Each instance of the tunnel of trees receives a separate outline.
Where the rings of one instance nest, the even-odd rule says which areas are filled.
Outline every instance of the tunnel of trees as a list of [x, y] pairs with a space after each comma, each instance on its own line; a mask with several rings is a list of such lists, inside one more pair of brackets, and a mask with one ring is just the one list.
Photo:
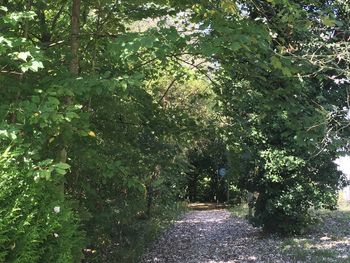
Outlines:
[[[173, 0], [99, 0], [93, 1], [69, 0], [0, 0], [0, 262], [109, 262], [107, 257], [135, 263], [141, 248], [145, 247], [159, 230], [161, 221], [177, 213], [183, 201], [245, 202], [247, 192], [254, 193], [252, 223], [263, 228], [267, 233], [298, 234], [313, 222], [309, 209], [336, 208], [337, 190], [346, 183], [333, 161], [346, 152], [349, 144], [349, 120], [347, 116], [350, 103], [349, 72], [350, 7], [347, 1], [333, 0], [296, 1], [292, 0]], [[223, 167], [228, 171], [221, 177], [217, 171]]]
[[224, 176], [220, 175], [219, 170], [222, 168], [227, 169], [227, 153], [224, 143], [216, 138], [212, 138], [213, 140], [200, 141], [195, 147], [189, 149], [188, 156], [189, 164], [193, 167], [187, 174], [187, 178], [188, 182], [187, 187], [187, 191], [188, 199], [192, 202], [227, 202], [227, 190], [228, 180]]

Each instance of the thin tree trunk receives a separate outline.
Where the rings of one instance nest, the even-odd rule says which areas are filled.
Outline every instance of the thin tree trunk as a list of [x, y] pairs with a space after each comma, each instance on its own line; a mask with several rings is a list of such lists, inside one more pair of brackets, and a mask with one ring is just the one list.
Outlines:
[[[24, 33], [23, 35], [26, 40], [28, 40], [29, 26], [29, 20], [27, 19], [25, 19], [24, 24]], [[16, 105], [19, 100], [21, 93], [21, 89], [18, 89], [16, 93], [15, 99], [14, 102]], [[17, 119], [17, 116], [15, 112], [13, 113], [11, 113], [11, 123], [16, 123]], [[32, 5], [32, 0], [29, 0], [26, 5], [26, 9], [25, 9], [28, 13], [31, 9]], [[24, 74], [26, 73], [22, 72], [19, 76], [19, 80], [21, 84], [23, 82]]]
[[[72, 58], [70, 64], [69, 70], [72, 75], [78, 75], [79, 71], [79, 55], [78, 57], [80, 43], [79, 42], [79, 37], [80, 25], [79, 21], [80, 11], [81, 0], [73, 0], [71, 12], [71, 54]], [[62, 141], [62, 145], [57, 155], [57, 162], [67, 163], [67, 142], [65, 138], [63, 132]], [[59, 185], [59, 192], [64, 196], [64, 185], [63, 183]], [[67, 98], [66, 104], [72, 104], [72, 98]]]
[[248, 198], [247, 196], [248, 202], [248, 217], [249, 219], [252, 218], [253, 214], [252, 211], [254, 204], [254, 194], [250, 192], [248, 192]]
[[152, 186], [151, 185], [147, 187], [146, 186], [147, 195], [147, 199], [146, 216], [148, 220], [151, 216], [151, 210], [153, 199], [153, 194], [154, 190]]
[[80, 42], [79, 43], [80, 22], [79, 18], [80, 14], [80, 10], [81, 0], [73, 0], [72, 10], [71, 27], [71, 51], [72, 59], [70, 65], [70, 72], [75, 75], [78, 75], [79, 71], [79, 55], [78, 57]]
[[148, 186], [146, 186], [147, 196], [147, 200], [146, 215], [148, 219], [151, 217], [151, 213], [153, 201], [156, 189], [153, 186], [154, 181], [158, 178], [159, 178], [161, 171], [161, 166], [156, 164], [155, 171], [151, 173], [151, 179]]
[[[27, 19], [25, 19], [24, 30], [24, 38], [28, 39], [29, 27], [29, 20]], [[32, 4], [32, 0], [29, 0], [27, 3], [26, 7], [26, 11], [29, 12], [31, 10]]]

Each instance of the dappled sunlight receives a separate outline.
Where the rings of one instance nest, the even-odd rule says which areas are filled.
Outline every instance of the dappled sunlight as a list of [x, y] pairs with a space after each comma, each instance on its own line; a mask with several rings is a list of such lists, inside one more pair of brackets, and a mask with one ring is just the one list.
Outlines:
[[254, 262], [269, 262], [282, 262], [282, 256], [280, 252], [280, 240], [270, 237], [262, 237], [261, 229], [251, 226], [246, 219], [233, 216], [226, 210], [211, 210], [209, 211], [192, 211], [188, 213], [180, 220], [175, 223], [173, 228], [169, 230], [156, 246], [156, 250], [151, 252], [155, 255], [148, 260], [141, 262], [175, 262], [198, 263], [207, 263], [211, 262], [215, 263]]
[[[221, 211], [223, 210], [210, 210], [212, 211], [204, 212], [203, 212], [201, 217], [199, 219], [196, 215], [196, 213], [192, 212], [189, 213], [187, 217], [176, 221], [175, 224], [184, 224], [182, 223], [191, 224], [195, 224], [202, 223], [200, 224], [213, 223], [223, 223], [231, 217], [230, 213], [224, 212], [222, 213]], [[220, 215], [220, 217], [212, 217], [213, 213], [219, 213]]]
[[318, 240], [320, 241], [314, 241], [316, 242], [308, 247], [311, 249], [329, 249], [338, 250], [338, 249], [342, 250], [342, 248], [350, 248], [350, 237], [339, 240], [333, 240], [332, 238], [328, 237], [323, 237]]
[[[199, 223], [203, 224], [203, 221], [199, 220], [192, 219], [194, 220], [182, 220], [176, 221], [176, 224], [189, 223], [195, 224]], [[204, 221], [207, 223], [222, 223], [226, 220], [228, 219], [208, 219]]]
[[253, 262], [262, 262], [260, 261], [258, 256], [248, 256], [246, 257], [240, 257], [236, 259], [221, 260], [217, 260], [211, 259], [210, 260], [205, 262], [206, 263], [232, 263]]
[[188, 208], [195, 210], [210, 210], [221, 209], [228, 208], [229, 206], [225, 204], [217, 203], [190, 203], [189, 205], [188, 203]]
[[350, 240], [350, 213], [342, 209], [342, 211], [320, 211], [318, 215], [323, 223], [311, 233], [306, 236], [286, 240], [283, 249], [285, 253], [289, 255], [293, 261], [308, 262], [349, 262]]
[[[236, 258], [224, 259], [226, 260], [220, 259], [209, 259], [203, 263], [244, 263], [263, 262], [269, 262], [271, 261], [266, 261], [261, 259], [261, 256], [257, 255], [238, 255], [240, 256], [236, 256]], [[285, 261], [277, 260], [272, 262], [277, 263], [281, 263]], [[203, 262], [199, 262], [201, 263]]]
[[301, 236], [289, 237], [280, 237], [273, 235], [265, 235], [260, 228], [253, 227], [243, 216], [236, 216], [224, 209], [215, 209], [211, 210], [194, 210], [189, 212], [173, 224], [174, 225], [159, 242], [159, 247], [156, 251], [153, 258], [141, 263], [152, 262], [175, 262], [198, 263], [251, 263], [272, 262], [276, 263], [297, 262], [313, 263], [324, 262], [349, 262], [350, 238], [350, 231], [349, 226], [350, 213], [346, 211], [321, 211], [317, 214], [322, 223], [316, 226], [313, 231]]
[[314, 242], [310, 240], [304, 242], [300, 244], [294, 245], [284, 249], [285, 253], [290, 255], [293, 261], [302, 262], [349, 262], [349, 250], [350, 246], [349, 239], [345, 240], [333, 241], [320, 241], [322, 242], [316, 241]]

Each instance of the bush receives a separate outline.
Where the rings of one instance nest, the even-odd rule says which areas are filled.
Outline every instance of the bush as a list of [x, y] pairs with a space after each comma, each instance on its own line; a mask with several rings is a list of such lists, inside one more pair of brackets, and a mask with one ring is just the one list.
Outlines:
[[256, 226], [262, 226], [265, 232], [275, 232], [283, 234], [298, 234], [304, 232], [314, 223], [314, 219], [309, 212], [310, 208], [336, 208], [337, 192], [339, 185], [339, 178], [341, 178], [341, 173], [337, 171], [336, 166], [332, 161], [332, 157], [326, 153], [319, 156], [312, 161], [306, 162], [301, 158], [290, 154], [286, 151], [276, 150], [269, 150], [260, 153], [259, 172], [251, 176], [248, 188], [259, 193], [254, 208], [254, 214], [251, 220]]
[[26, 149], [13, 147], [4, 149], [6, 144], [6, 139], [0, 137], [0, 149], [2, 153], [0, 156], [0, 164], [2, 168], [0, 174], [0, 262], [14, 263], [43, 262], [54, 262], [61, 263], [78, 262], [82, 257], [82, 248], [84, 244], [84, 235], [79, 229], [78, 220], [69, 202], [65, 201], [58, 188], [63, 178], [62, 174], [65, 170], [61, 167], [69, 167], [65, 165], [53, 164], [51, 159], [43, 162], [35, 162], [30, 159]]

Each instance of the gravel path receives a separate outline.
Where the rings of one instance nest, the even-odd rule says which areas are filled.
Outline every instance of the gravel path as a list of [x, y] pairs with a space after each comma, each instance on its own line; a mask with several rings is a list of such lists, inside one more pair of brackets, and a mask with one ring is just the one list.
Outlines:
[[263, 238], [260, 230], [251, 226], [246, 220], [241, 218], [232, 216], [227, 210], [210, 210], [206, 211], [192, 211], [186, 214], [183, 218], [179, 220], [158, 240], [150, 251], [142, 258], [141, 263], [159, 262], [164, 263], [217, 263], [250, 262], [288, 262], [288, 260], [284, 260], [279, 250], [279, 241], [272, 238]]

